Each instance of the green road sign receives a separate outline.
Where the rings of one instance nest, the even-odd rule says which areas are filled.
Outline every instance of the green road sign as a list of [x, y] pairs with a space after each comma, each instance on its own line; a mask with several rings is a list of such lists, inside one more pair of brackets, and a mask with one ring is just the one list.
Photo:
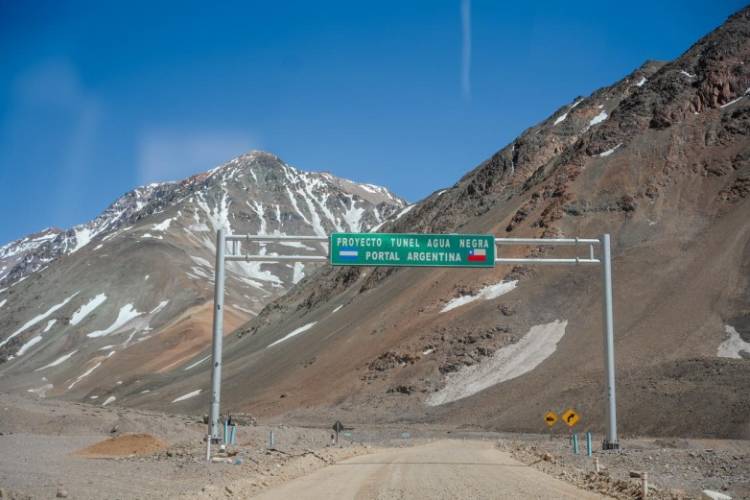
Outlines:
[[331, 233], [330, 238], [330, 263], [334, 266], [388, 266], [411, 267], [473, 267], [486, 268], [494, 266], [495, 256], [494, 235], [450, 234], [371, 233]]

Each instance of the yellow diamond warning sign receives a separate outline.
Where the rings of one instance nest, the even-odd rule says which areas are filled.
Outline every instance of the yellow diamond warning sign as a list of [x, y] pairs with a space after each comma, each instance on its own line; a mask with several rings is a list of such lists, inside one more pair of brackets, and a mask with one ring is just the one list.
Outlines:
[[569, 408], [561, 416], [566, 425], [572, 427], [578, 423], [580, 419], [580, 415], [573, 409]]
[[544, 418], [546, 425], [550, 427], [554, 426], [558, 419], [558, 417], [556, 413], [552, 411], [549, 411], [545, 414]]

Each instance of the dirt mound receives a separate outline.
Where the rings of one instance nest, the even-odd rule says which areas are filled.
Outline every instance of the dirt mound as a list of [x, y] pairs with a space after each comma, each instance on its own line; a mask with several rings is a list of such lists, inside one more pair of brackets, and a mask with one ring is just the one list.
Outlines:
[[79, 456], [90, 457], [116, 457], [136, 455], [148, 455], [167, 448], [168, 444], [164, 441], [149, 434], [129, 434], [107, 439], [80, 450], [74, 453]]

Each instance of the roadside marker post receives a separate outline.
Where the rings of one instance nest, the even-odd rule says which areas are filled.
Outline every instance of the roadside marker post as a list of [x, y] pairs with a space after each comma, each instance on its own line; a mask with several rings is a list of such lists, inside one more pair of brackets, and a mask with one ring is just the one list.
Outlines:
[[333, 425], [332, 428], [334, 430], [335, 434], [334, 444], [338, 446], [339, 440], [339, 433], [344, 430], [344, 426], [341, 422], [337, 420]]
[[549, 439], [552, 440], [553, 438], [553, 434], [552, 430], [554, 426], [558, 419], [557, 414], [553, 411], [548, 411], [544, 417], [545, 424], [547, 425], [549, 432]]
[[[334, 266], [436, 267], [490, 268], [496, 265], [579, 265], [600, 264], [602, 274], [605, 384], [606, 388], [606, 436], [602, 444], [604, 450], [619, 449], [617, 428], [615, 381], [614, 330], [612, 287], [611, 241], [608, 233], [597, 239], [577, 238], [505, 238], [488, 235], [374, 233], [334, 233], [328, 236], [306, 236], [226, 235], [224, 229], [217, 230], [212, 353], [211, 400], [207, 447], [209, 462], [211, 441], [218, 443], [220, 439], [220, 404], [221, 388], [225, 262], [234, 261], [273, 263], [326, 262]], [[498, 256], [498, 246], [572, 246], [578, 248], [588, 247], [588, 255], [584, 257], [562, 258], [533, 257], [529, 258], [506, 258]], [[309, 255], [270, 255], [243, 252], [243, 244], [285, 242], [293, 243], [316, 242], [329, 245], [327, 251]], [[231, 253], [225, 256], [226, 245], [231, 242]], [[599, 259], [595, 255], [594, 247], [599, 247]], [[456, 248], [454, 244], [463, 245]]]

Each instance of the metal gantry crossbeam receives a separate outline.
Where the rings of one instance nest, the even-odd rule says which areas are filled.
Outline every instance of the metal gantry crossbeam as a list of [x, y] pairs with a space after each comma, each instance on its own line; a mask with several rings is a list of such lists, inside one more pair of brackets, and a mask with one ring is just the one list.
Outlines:
[[495, 246], [572, 246], [579, 247], [588, 246], [589, 252], [588, 257], [582, 258], [577, 257], [573, 258], [504, 258], [498, 257], [494, 260], [496, 264], [545, 264], [568, 265], [591, 264], [598, 264], [602, 262], [595, 257], [594, 247], [602, 242], [598, 239], [585, 239], [579, 238], [557, 239], [533, 238], [495, 238]]
[[[207, 453], [209, 460], [211, 441], [219, 441], [222, 427], [220, 420], [220, 407], [223, 333], [224, 270], [225, 262], [237, 261], [275, 263], [306, 262], [328, 262], [335, 265], [330, 254], [332, 236], [248, 235], [226, 235], [222, 228], [217, 233], [217, 243], [212, 358], [212, 387]], [[602, 270], [603, 293], [604, 361], [606, 376], [606, 425], [607, 433], [602, 445], [604, 449], [619, 449], [617, 430], [614, 356], [614, 326], [612, 300], [612, 280], [610, 234], [605, 234], [598, 238], [494, 238], [495, 250], [498, 246], [549, 247], [564, 246], [586, 248], [589, 254], [584, 257], [552, 258], [546, 257], [517, 258], [495, 257], [494, 263], [500, 265], [600, 265]], [[243, 253], [243, 244], [256, 243], [262, 246], [269, 243], [285, 243], [327, 243], [328, 247], [310, 255], [283, 255], [263, 253]], [[226, 247], [228, 243], [232, 245], [231, 251], [227, 256]]]
[[242, 254], [237, 252], [237, 244], [241, 247], [241, 243], [262, 243], [285, 242], [292, 243], [313, 242], [328, 243], [329, 237], [313, 236], [264, 235], [231, 235], [224, 237], [225, 241], [233, 243], [233, 250], [231, 255], [225, 257], [225, 261], [266, 262], [324, 262], [328, 260], [328, 254], [322, 255], [292, 255], [286, 256], [262, 254]]

